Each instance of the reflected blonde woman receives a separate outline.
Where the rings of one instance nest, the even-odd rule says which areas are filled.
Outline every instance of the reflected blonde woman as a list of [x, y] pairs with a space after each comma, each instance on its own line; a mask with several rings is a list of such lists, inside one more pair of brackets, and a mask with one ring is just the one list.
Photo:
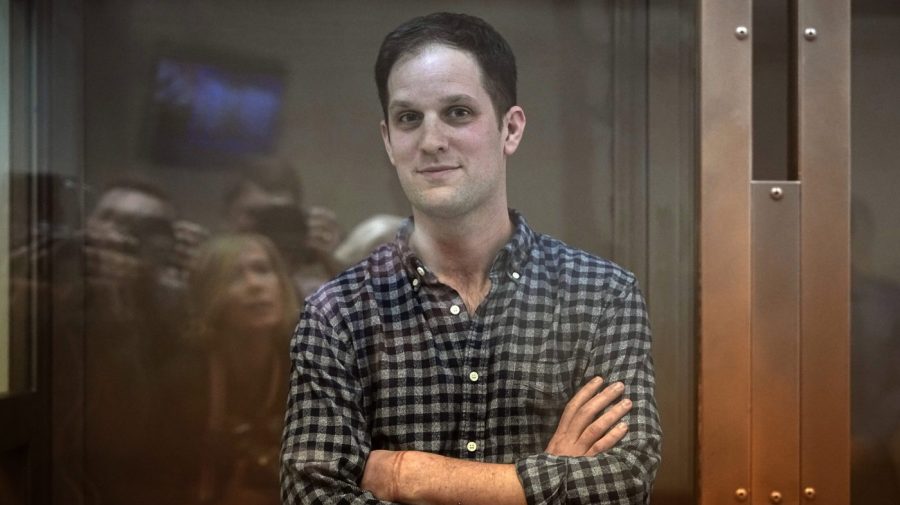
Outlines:
[[284, 264], [272, 242], [259, 234], [222, 235], [209, 241], [200, 252], [190, 278], [190, 296], [193, 303], [193, 321], [190, 331], [191, 338], [206, 351], [208, 368], [205, 378], [207, 394], [206, 440], [198, 494], [202, 503], [255, 505], [280, 503], [278, 480], [278, 455], [284, 412], [288, 368], [287, 347], [297, 317], [298, 303]]

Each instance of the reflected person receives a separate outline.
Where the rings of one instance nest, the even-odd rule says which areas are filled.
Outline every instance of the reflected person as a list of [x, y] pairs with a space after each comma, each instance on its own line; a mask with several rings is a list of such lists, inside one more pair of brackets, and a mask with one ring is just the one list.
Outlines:
[[180, 352], [179, 343], [186, 316], [183, 312], [184, 288], [176, 251], [176, 209], [164, 191], [152, 182], [136, 177], [127, 177], [107, 185], [87, 218], [84, 243], [86, 269], [84, 326], [85, 338], [85, 439], [88, 492], [102, 503], [159, 503], [160, 480], [164, 472], [147, 472], [148, 468], [157, 468], [165, 458], [157, 449], [159, 440], [153, 420], [164, 404], [159, 395], [159, 375]]
[[290, 391], [282, 453], [282, 494], [284, 503], [427, 503], [432, 504], [647, 503], [659, 460], [661, 434], [656, 410], [647, 313], [633, 274], [531, 229], [521, 214], [507, 207], [506, 163], [519, 147], [526, 121], [523, 109], [516, 103], [514, 55], [505, 40], [483, 20], [462, 14], [437, 13], [408, 21], [389, 34], [382, 43], [374, 70], [384, 116], [380, 129], [386, 150], [413, 210], [394, 242], [383, 246], [308, 298], [292, 341]]
[[900, 286], [880, 269], [876, 267], [872, 257], [879, 235], [876, 229], [876, 219], [866, 201], [854, 199], [852, 221], [853, 256], [851, 296], [852, 312], [851, 323], [852, 345], [851, 360], [852, 401], [851, 405], [852, 427], [852, 467], [851, 480], [852, 502], [870, 505], [896, 503], [900, 492], [900, 369], [896, 365], [900, 352]]
[[279, 503], [278, 480], [278, 450], [283, 417], [288, 362], [283, 353], [299, 306], [280, 255], [270, 240], [260, 235], [238, 234], [214, 237], [201, 249], [189, 281], [193, 314], [189, 338], [202, 350], [201, 359], [188, 369], [204, 392], [181, 399], [192, 404], [182, 405], [182, 412], [196, 411], [199, 404], [202, 421], [198, 498], [201, 503], [256, 505]]
[[303, 202], [301, 182], [295, 168], [283, 158], [273, 157], [247, 159], [243, 164], [238, 180], [226, 195], [226, 215], [229, 229], [238, 232], [251, 232], [265, 235], [273, 241], [286, 262], [299, 297], [303, 298], [343, 269], [334, 256], [335, 250], [343, 237], [334, 212], [322, 206], [306, 207]]

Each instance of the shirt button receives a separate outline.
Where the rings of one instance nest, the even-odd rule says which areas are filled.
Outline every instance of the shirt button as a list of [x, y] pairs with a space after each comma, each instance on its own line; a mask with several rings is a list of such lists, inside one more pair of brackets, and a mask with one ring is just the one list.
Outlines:
[[520, 274], [517, 272], [512, 272], [512, 274], [511, 275], [514, 280], [516, 280], [520, 279]]
[[474, 442], [468, 442], [467, 446], [466, 447], [469, 452], [475, 452], [477, 449], [477, 444]]
[[412, 281], [413, 288], [418, 286], [420, 282], [418, 278], [414, 278]]
[[423, 267], [419, 266], [416, 270], [417, 272], [420, 276], [424, 276], [426, 273], [425, 269]]
[[455, 304], [451, 306], [449, 310], [452, 315], [457, 315], [459, 314], [461, 309], [460, 308], [458, 305]]
[[478, 378], [479, 380], [479, 375], [477, 372], [473, 371], [469, 373], [469, 379], [473, 382], [477, 382]]

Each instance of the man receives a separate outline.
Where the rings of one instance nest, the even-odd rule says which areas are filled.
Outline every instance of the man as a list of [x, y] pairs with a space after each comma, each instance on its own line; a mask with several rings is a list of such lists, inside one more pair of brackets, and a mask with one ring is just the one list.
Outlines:
[[[186, 320], [183, 278], [197, 244], [204, 236], [199, 225], [178, 220], [176, 209], [168, 195], [152, 182], [141, 177], [131, 176], [114, 181], [105, 188], [86, 220], [84, 243], [84, 304], [62, 317], [83, 317], [83, 322], [72, 328], [84, 335], [85, 370], [84, 430], [86, 482], [100, 503], [172, 503], [186, 498], [173, 491], [184, 487], [182, 477], [191, 470], [185, 459], [164, 463], [165, 455], [184, 451], [184, 439], [165, 435], [180, 434], [183, 421], [175, 424], [171, 406], [181, 398], [183, 384], [171, 389], [170, 368], [184, 351], [180, 336]], [[162, 468], [148, 476], [141, 470], [149, 467]]]
[[305, 207], [303, 203], [301, 183], [295, 168], [284, 158], [253, 158], [245, 161], [236, 183], [225, 195], [227, 225], [232, 231], [258, 233], [272, 239], [288, 266], [298, 295], [302, 298], [311, 293], [346, 267], [335, 258], [335, 251], [341, 241], [342, 235], [335, 214], [330, 210], [320, 206]]
[[506, 207], [506, 159], [516, 151], [525, 127], [525, 113], [515, 102], [515, 59], [505, 40], [483, 21], [469, 16], [441, 13], [410, 20], [385, 37], [376, 64], [376, 79], [384, 113], [381, 130], [386, 149], [414, 212], [393, 243], [381, 247], [309, 298], [293, 339], [291, 387], [282, 452], [282, 494], [284, 503], [377, 503], [387, 501], [413, 504], [646, 503], [659, 460], [660, 433], [654, 400], [649, 331], [643, 302], [632, 275], [616, 266], [532, 231], [521, 216]]

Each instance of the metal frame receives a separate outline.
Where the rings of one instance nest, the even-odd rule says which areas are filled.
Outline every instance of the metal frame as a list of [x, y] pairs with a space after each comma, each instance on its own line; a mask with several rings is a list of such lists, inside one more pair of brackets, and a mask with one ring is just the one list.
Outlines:
[[[798, 0], [798, 112], [798, 169], [804, 195], [801, 207], [801, 374], [801, 486], [815, 494], [816, 504], [843, 505], [850, 502], [850, 408], [850, 337], [850, 0]], [[816, 38], [807, 38], [807, 28], [816, 30]]]
[[797, 0], [796, 129], [797, 181], [752, 182], [752, 2], [702, 1], [700, 17], [700, 168], [701, 172], [700, 293], [701, 342], [699, 428], [700, 503], [798, 503], [807, 499], [828, 505], [849, 503], [849, 295], [850, 13], [849, 0]]

